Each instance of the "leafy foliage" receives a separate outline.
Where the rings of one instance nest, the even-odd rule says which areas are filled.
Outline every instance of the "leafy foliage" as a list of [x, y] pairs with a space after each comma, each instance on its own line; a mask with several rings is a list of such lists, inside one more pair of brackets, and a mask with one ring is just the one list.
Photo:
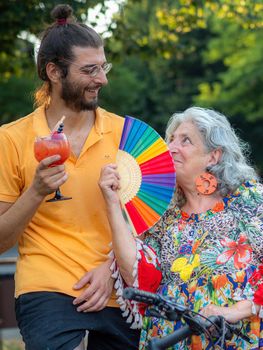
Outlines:
[[[231, 115], [243, 115], [247, 120], [254, 121], [258, 119], [263, 119], [263, 104], [259, 102], [263, 101], [263, 93], [262, 89], [263, 81], [263, 67], [262, 63], [263, 41], [263, 31], [254, 31], [252, 32], [244, 30], [236, 25], [230, 25], [222, 28], [222, 23], [217, 23], [216, 31], [218, 34], [217, 38], [211, 40], [208, 45], [208, 49], [204, 55], [205, 61], [210, 64], [217, 62], [224, 62], [223, 70], [218, 73], [217, 80], [205, 82], [199, 86], [200, 90], [200, 95], [196, 101], [205, 104], [209, 103], [218, 108], [224, 107]], [[232, 103], [234, 101], [239, 103]]]
[[35, 89], [37, 85], [37, 80], [32, 77], [27, 76], [23, 76], [19, 77], [12, 76], [9, 80], [0, 83], [0, 103], [2, 112], [1, 115], [1, 124], [9, 122], [18, 118], [26, 115], [32, 112], [33, 98], [32, 93]]
[[204, 53], [204, 62], [209, 65], [217, 64], [218, 68], [217, 73], [211, 76], [207, 74], [201, 84], [199, 84], [199, 95], [194, 98], [194, 103], [205, 106], [212, 106], [228, 115], [232, 116], [232, 122], [240, 131], [241, 137], [247, 141], [252, 147], [254, 158], [254, 162], [258, 165], [259, 169], [263, 169], [263, 160], [260, 149], [260, 140], [262, 139], [263, 125], [263, 66], [262, 62], [263, 42], [263, 30], [247, 30], [236, 23], [228, 24], [216, 21], [213, 29], [216, 36], [207, 44], [207, 49]]

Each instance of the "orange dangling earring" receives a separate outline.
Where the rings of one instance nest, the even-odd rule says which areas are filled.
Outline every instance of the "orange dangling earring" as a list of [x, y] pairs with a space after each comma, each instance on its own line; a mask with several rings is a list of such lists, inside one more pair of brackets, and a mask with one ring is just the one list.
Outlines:
[[217, 188], [217, 180], [215, 176], [208, 172], [205, 172], [197, 177], [195, 181], [196, 187], [198, 192], [204, 195], [209, 195], [215, 192]]

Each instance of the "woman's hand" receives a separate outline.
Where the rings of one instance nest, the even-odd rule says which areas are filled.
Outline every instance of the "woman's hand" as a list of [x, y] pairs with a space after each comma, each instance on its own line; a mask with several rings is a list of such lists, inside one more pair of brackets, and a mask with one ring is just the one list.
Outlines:
[[213, 315], [217, 315], [222, 316], [230, 323], [235, 323], [245, 318], [251, 317], [252, 316], [251, 307], [251, 302], [248, 300], [244, 300], [239, 302], [238, 302], [234, 305], [227, 307], [222, 307], [211, 304], [203, 308], [200, 313], [206, 317], [208, 317]]
[[112, 247], [122, 276], [128, 285], [132, 285], [134, 281], [133, 268], [136, 261], [136, 255], [137, 253], [135, 240], [124, 219], [117, 190], [120, 189], [120, 177], [117, 170], [117, 165], [113, 164], [109, 164], [102, 168], [99, 182], [99, 186], [103, 194], [106, 203], [108, 220], [111, 228], [112, 238]]
[[105, 200], [108, 204], [113, 203], [119, 203], [119, 198], [117, 192], [120, 188], [120, 177], [117, 170], [117, 165], [115, 164], [108, 164], [102, 168], [99, 181], [98, 183], [101, 190], [103, 194]]

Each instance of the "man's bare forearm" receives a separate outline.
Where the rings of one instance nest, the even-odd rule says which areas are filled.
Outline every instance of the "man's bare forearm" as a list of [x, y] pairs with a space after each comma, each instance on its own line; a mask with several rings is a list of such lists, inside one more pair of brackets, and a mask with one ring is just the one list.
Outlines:
[[34, 215], [42, 201], [47, 195], [52, 193], [67, 180], [67, 175], [65, 172], [65, 165], [61, 165], [50, 167], [51, 164], [60, 159], [60, 155], [55, 155], [46, 158], [41, 161], [37, 167], [36, 170], [35, 176], [31, 185], [17, 200], [14, 204], [4, 202], [0, 202], [0, 253], [5, 251], [10, 248], [15, 244]]
[[31, 220], [42, 201], [44, 197], [40, 195], [31, 187], [21, 195], [14, 204], [3, 202], [0, 203], [0, 254], [14, 246], [23, 232], [25, 228]]

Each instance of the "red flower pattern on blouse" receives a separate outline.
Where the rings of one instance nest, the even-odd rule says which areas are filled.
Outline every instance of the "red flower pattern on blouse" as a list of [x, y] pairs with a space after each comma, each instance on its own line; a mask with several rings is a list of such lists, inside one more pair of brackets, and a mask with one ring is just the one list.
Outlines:
[[[252, 286], [255, 286], [256, 290], [254, 294], [254, 302], [259, 305], [263, 305], [263, 265], [259, 265], [258, 269], [254, 271], [249, 280], [249, 281]], [[262, 283], [259, 283], [260, 282]]]
[[254, 302], [259, 305], [263, 305], [263, 283], [261, 283], [258, 287], [258, 288], [254, 294]]
[[220, 241], [221, 245], [225, 247], [229, 248], [218, 256], [216, 262], [218, 264], [225, 264], [228, 260], [229, 262], [230, 258], [234, 257], [234, 264], [235, 268], [240, 269], [244, 268], [251, 260], [252, 258], [252, 249], [250, 245], [246, 243], [247, 239], [247, 237], [245, 234], [241, 234], [237, 242], [233, 240], [232, 240], [227, 237]]

